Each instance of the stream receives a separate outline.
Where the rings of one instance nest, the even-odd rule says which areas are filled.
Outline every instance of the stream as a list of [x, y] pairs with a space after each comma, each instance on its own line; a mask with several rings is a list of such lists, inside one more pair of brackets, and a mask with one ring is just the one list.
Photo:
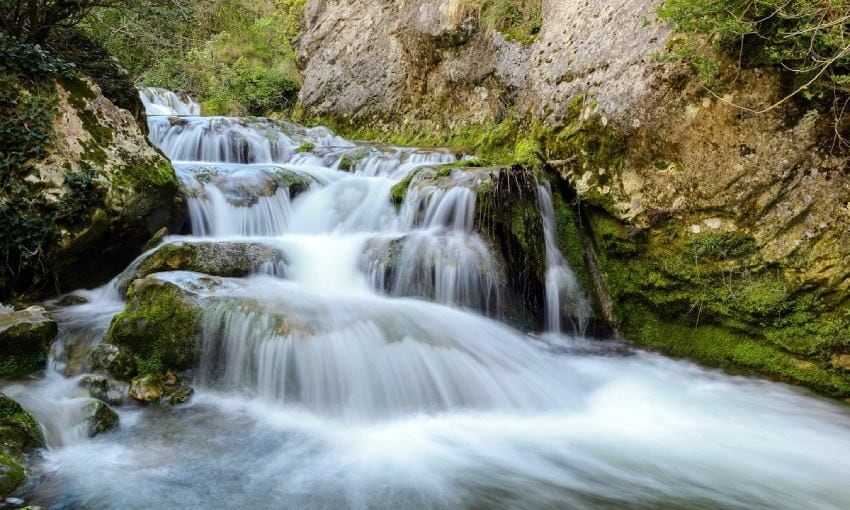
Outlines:
[[[415, 171], [463, 158], [447, 150], [403, 148], [350, 142], [323, 128], [306, 128], [265, 119], [203, 118], [197, 105], [163, 90], [141, 91], [149, 113], [150, 139], [172, 160], [188, 196], [192, 236], [167, 236], [162, 242], [261, 243], [284, 255], [243, 278], [224, 278], [212, 286], [204, 275], [180, 271], [156, 276], [198, 294], [204, 303], [203, 353], [194, 371], [194, 397], [184, 406], [127, 404], [117, 408], [121, 428], [89, 439], [80, 423], [89, 395], [77, 384], [87, 369], [78, 356], [100, 342], [113, 316], [122, 310], [121, 276], [103, 288], [75, 292], [89, 302], [52, 310], [61, 328], [46, 372], [3, 388], [42, 422], [50, 446], [37, 461], [23, 496], [28, 503], [56, 509], [245, 508], [306, 509], [808, 509], [850, 509], [850, 414], [847, 407], [782, 384], [724, 374], [620, 344], [581, 337], [591, 309], [558, 247], [551, 192], [544, 182], [537, 189], [546, 247], [545, 334], [525, 334], [505, 322], [505, 269], [487, 241], [475, 228], [477, 172], [455, 169], [450, 188], [435, 186], [418, 173], [399, 207], [391, 201], [393, 187]], [[308, 183], [297, 193], [281, 183], [295, 179]]]

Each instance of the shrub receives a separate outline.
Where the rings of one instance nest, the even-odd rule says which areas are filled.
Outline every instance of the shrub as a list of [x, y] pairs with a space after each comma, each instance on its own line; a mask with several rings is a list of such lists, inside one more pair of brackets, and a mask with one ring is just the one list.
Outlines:
[[[661, 18], [672, 23], [678, 32], [700, 35], [710, 44], [732, 56], [744, 67], [773, 66], [787, 76], [788, 96], [767, 110], [798, 96], [808, 100], [830, 101], [839, 135], [843, 123], [847, 123], [848, 105], [850, 101], [850, 0], [665, 0], [658, 12]], [[699, 45], [691, 41], [677, 47], [678, 56], [695, 66], [707, 80], [717, 76], [718, 65], [699, 51]]]

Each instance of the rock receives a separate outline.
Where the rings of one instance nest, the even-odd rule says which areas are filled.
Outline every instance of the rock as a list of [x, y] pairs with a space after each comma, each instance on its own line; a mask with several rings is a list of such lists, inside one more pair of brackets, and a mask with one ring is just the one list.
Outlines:
[[181, 388], [167, 392], [169, 404], [173, 406], [183, 404], [189, 401], [194, 393], [194, 389], [190, 387], [185, 388]]
[[14, 459], [6, 455], [0, 454], [0, 496], [4, 496], [12, 493], [23, 483], [26, 477], [24, 468]]
[[163, 245], [145, 259], [132, 276], [122, 283], [122, 287], [127, 287], [131, 281], [140, 279], [157, 272], [176, 271], [190, 271], [214, 276], [229, 277], [242, 277], [254, 272], [265, 263], [283, 267], [285, 260], [283, 254], [273, 247], [259, 243], [219, 242], [177, 242]]
[[[54, 121], [41, 157], [30, 160], [21, 171], [24, 175], [11, 203], [34, 205], [14, 211], [26, 228], [47, 228], [55, 240], [40, 248], [39, 265], [26, 267], [33, 277], [16, 278], [5, 265], [0, 268], [0, 295], [24, 292], [32, 294], [95, 287], [107, 282], [137, 257], [145, 243], [164, 226], [178, 232], [186, 220], [188, 212], [178, 179], [170, 162], [148, 142], [144, 131], [129, 112], [118, 107], [101, 93], [101, 89], [86, 77], [44, 83], [44, 102], [51, 110]], [[48, 216], [54, 219], [47, 225], [42, 219]]]
[[165, 389], [159, 375], [150, 374], [150, 375], [139, 376], [133, 379], [130, 385], [129, 396], [133, 399], [143, 403], [154, 403], [160, 401], [164, 395]]
[[114, 406], [119, 406], [123, 404], [127, 388], [126, 384], [120, 383], [101, 375], [87, 375], [80, 379], [79, 385], [89, 391], [91, 397], [102, 401]]
[[94, 370], [102, 370], [106, 372], [120, 380], [129, 381], [137, 372], [136, 362], [134, 358], [127, 350], [115, 345], [107, 343], [102, 343], [96, 347], [92, 351], [89, 358], [91, 365]]
[[5, 497], [16, 490], [25, 479], [25, 471], [21, 464], [23, 455], [34, 449], [44, 447], [44, 437], [36, 420], [15, 401], [0, 393], [0, 497]]
[[0, 376], [28, 374], [45, 366], [49, 345], [58, 333], [58, 326], [42, 307], [31, 307], [20, 311], [4, 312], [0, 311]]
[[134, 281], [128, 292], [127, 308], [114, 317], [105, 338], [105, 343], [115, 346], [132, 355], [141, 372], [162, 373], [168, 368], [178, 372], [192, 368], [200, 353], [200, 326], [201, 308], [199, 304], [199, 297], [168, 278], [178, 279], [183, 275], [190, 276], [193, 285], [215, 284], [217, 280], [210, 278], [197, 278], [196, 273], [174, 273], [154, 274]]
[[119, 424], [119, 416], [105, 403], [99, 400], [95, 400], [86, 406], [85, 410], [88, 415], [86, 419], [88, 423], [88, 436], [92, 437], [117, 428]]
[[89, 303], [88, 299], [84, 298], [84, 297], [72, 294], [69, 294], [64, 296], [55, 303], [59, 306], [65, 307], [79, 305]]

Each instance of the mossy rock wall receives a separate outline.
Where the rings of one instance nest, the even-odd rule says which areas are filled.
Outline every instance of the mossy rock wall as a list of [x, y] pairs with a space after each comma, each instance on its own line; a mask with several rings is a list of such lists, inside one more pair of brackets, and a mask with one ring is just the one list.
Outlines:
[[138, 255], [147, 241], [163, 226], [176, 233], [186, 221], [187, 212], [180, 185], [170, 162], [148, 143], [143, 130], [129, 111], [119, 108], [103, 95], [97, 85], [80, 75], [30, 81], [25, 77], [8, 76], [0, 85], [4, 98], [26, 100], [46, 122], [38, 125], [29, 142], [31, 158], [8, 169], [11, 174], [3, 179], [4, 191], [13, 200], [2, 208], [4, 231], [1, 249], [21, 259], [0, 273], [0, 296], [12, 294], [44, 295], [84, 287], [94, 287], [108, 281]]
[[696, 233], [684, 229], [677, 220], [667, 219], [649, 229], [640, 229], [616, 219], [600, 208], [585, 208], [585, 218], [589, 221], [594, 249], [606, 288], [613, 302], [618, 327], [624, 337], [640, 345], [735, 372], [760, 375], [805, 386], [836, 397], [850, 397], [850, 371], [839, 362], [850, 346], [850, 317], [847, 311], [847, 296], [816, 283], [802, 284], [787, 277], [781, 266], [765, 262], [752, 235], [742, 231]]

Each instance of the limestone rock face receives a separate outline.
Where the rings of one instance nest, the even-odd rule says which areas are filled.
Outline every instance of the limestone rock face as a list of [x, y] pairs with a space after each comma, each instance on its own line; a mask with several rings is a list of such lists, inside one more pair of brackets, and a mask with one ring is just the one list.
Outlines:
[[61, 212], [54, 222], [56, 241], [42, 248], [41, 260], [49, 279], [35, 280], [25, 277], [4, 282], [0, 273], [0, 295], [15, 293], [41, 294], [94, 286], [104, 283], [120, 271], [141, 252], [146, 242], [163, 226], [176, 233], [182, 227], [187, 215], [185, 203], [175, 172], [169, 161], [149, 143], [142, 129], [129, 111], [117, 107], [103, 95], [97, 85], [85, 77], [52, 82], [55, 89], [46, 93], [54, 109], [53, 126], [42, 157], [27, 163], [21, 185], [28, 200], [45, 210], [55, 209]]
[[299, 61], [303, 69], [302, 104], [314, 114], [357, 119], [388, 119], [403, 111], [406, 120], [433, 121], [435, 126], [491, 121], [503, 115], [505, 104], [514, 104], [554, 123], [563, 118], [568, 100], [576, 94], [591, 93], [610, 115], [624, 118], [654, 86], [654, 78], [647, 73], [650, 55], [661, 50], [668, 33], [666, 26], [655, 22], [655, 0], [602, 0], [591, 2], [575, 0], [543, 0], [542, 28], [536, 41], [529, 45], [507, 41], [503, 35], [480, 30], [472, 19], [453, 19], [450, 0], [425, 0], [413, 2], [308, 0], [305, 30], [299, 44]]
[[4, 311], [0, 308], [0, 375], [6, 376], [13, 375], [23, 375], [38, 369], [43, 368], [47, 358], [47, 352], [50, 344], [57, 334], [58, 330], [57, 324], [42, 307], [31, 307], [24, 310], [16, 311]]

